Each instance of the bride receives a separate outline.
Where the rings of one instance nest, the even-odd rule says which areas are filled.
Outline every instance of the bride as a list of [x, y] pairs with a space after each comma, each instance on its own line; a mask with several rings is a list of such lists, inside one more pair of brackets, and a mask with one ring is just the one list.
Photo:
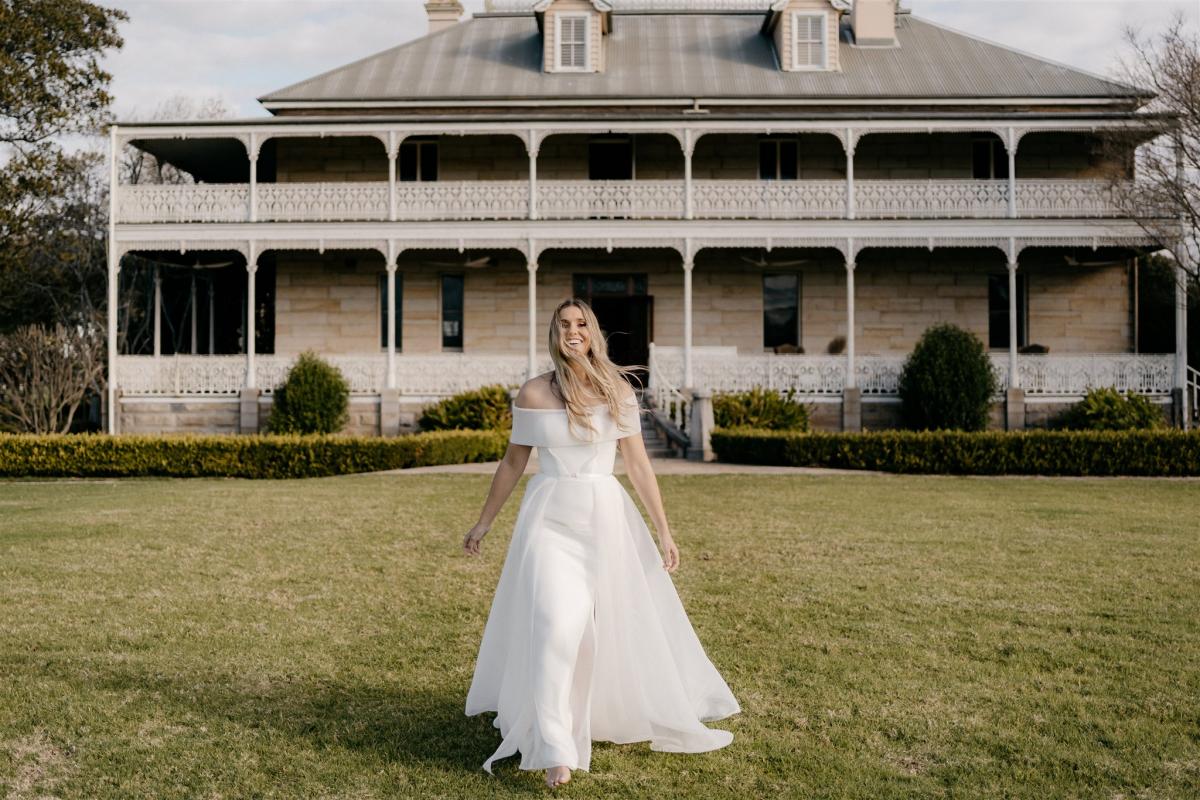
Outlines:
[[[479, 519], [463, 538], [464, 551], [472, 557], [523, 473], [533, 446], [537, 446], [540, 471], [528, 481], [483, 635], [465, 710], [468, 716], [492, 710], [503, 741], [482, 767], [490, 773], [492, 762], [521, 752], [520, 770], [544, 770], [550, 787], [569, 782], [572, 769], [589, 770], [592, 740], [626, 743], [649, 740], [652, 750], [695, 753], [717, 749], [731, 743], [733, 734], [701, 724], [740, 712], [739, 704], [701, 646], [670, 578], [680, 561], [641, 435], [639, 407], [632, 388], [624, 377], [630, 370], [613, 364], [592, 309], [580, 299], [560, 303], [550, 320], [549, 347], [554, 369], [523, 384], [515, 401], [510, 445], [497, 469]], [[618, 445], [630, 480], [658, 531], [661, 556], [637, 507], [612, 472]]]

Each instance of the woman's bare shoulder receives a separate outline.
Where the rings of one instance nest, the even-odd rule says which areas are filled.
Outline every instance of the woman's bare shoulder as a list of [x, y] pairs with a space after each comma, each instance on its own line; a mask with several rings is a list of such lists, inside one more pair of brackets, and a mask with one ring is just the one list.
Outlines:
[[534, 377], [523, 384], [518, 393], [515, 403], [519, 407], [527, 409], [553, 409], [562, 407], [550, 388], [550, 376], [554, 373], [546, 373]]

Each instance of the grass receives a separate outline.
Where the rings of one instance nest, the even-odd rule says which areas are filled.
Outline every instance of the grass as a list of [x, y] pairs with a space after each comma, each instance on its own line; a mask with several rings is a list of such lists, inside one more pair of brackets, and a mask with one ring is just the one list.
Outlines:
[[[731, 747], [699, 756], [655, 753], [645, 744], [596, 744], [591, 770], [555, 792], [574, 797], [1182, 798], [1200, 795], [1200, 542], [1195, 525], [1200, 483], [1188, 481], [730, 475], [662, 477], [660, 483], [683, 559], [674, 579], [702, 642], [743, 706], [743, 714], [713, 724], [735, 732]], [[490, 478], [479, 475], [366, 475], [303, 481], [153, 480], [0, 482], [0, 795], [13, 798], [504, 797], [545, 794], [540, 773], [518, 771], [515, 758], [498, 763], [495, 779], [478, 769], [500, 740], [488, 714], [468, 719], [462, 707], [522, 487], [485, 540], [482, 561], [461, 556], [460, 539], [477, 514]]]

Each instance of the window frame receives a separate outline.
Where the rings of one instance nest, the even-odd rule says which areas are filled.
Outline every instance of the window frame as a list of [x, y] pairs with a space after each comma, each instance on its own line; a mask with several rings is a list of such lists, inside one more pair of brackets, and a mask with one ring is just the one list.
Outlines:
[[[438, 284], [438, 305], [439, 341], [441, 352], [465, 352], [465, 302], [466, 276], [464, 272], [447, 271], [439, 273]], [[460, 317], [459, 322], [460, 327], [458, 337], [460, 344], [456, 346], [452, 345], [446, 345], [445, 323], [446, 319], [446, 296], [445, 287], [446, 279], [451, 277], [458, 278], [462, 285], [461, 299], [462, 303], [459, 312]]]
[[[381, 336], [381, 351], [387, 353], [387, 284], [388, 272], [385, 270], [378, 273], [380, 279], [377, 283], [378, 297], [379, 329]], [[396, 279], [395, 287], [396, 299], [395, 340], [395, 351], [398, 353], [402, 352], [403, 293], [403, 273], [397, 269], [395, 273]]]
[[[1028, 273], [1018, 271], [1017, 276], [1017, 350], [1029, 344], [1029, 290]], [[1008, 272], [990, 272], [988, 276], [988, 350], [1002, 352], [1007, 352], [1012, 344], [992, 345], [993, 333], [991, 327], [993, 319], [991, 289], [993, 280], [1002, 285], [1006, 293], [1008, 286]], [[1009, 328], [1008, 311], [1009, 307], [1006, 303], [1004, 313], [1003, 338], [1007, 340]]]
[[[592, 63], [591, 38], [592, 14], [585, 12], [564, 12], [555, 14], [555, 37], [554, 48], [555, 72], [590, 72]], [[566, 65], [563, 62], [563, 23], [564, 19], [583, 19], [583, 66]], [[574, 42], [570, 44], [578, 44]]]
[[[1006, 149], [1002, 140], [990, 135], [977, 135], [972, 137], [972, 176], [973, 180], [1007, 181], [1009, 161]], [[988, 145], [988, 176], [982, 178], [976, 174], [976, 149], [981, 145]]]
[[769, 270], [762, 273], [761, 287], [762, 295], [762, 348], [764, 352], [773, 352], [778, 345], [771, 345], [767, 343], [767, 306], [766, 301], [767, 279], [771, 277], [790, 276], [795, 276], [795, 315], [796, 323], [795, 336], [797, 348], [803, 348], [803, 272], [799, 270]]
[[[397, 182], [437, 182], [441, 169], [439, 140], [435, 137], [409, 137], [401, 142], [397, 150]], [[401, 153], [405, 147], [415, 147], [416, 151], [415, 169], [416, 169], [415, 177], [411, 179], [404, 178]], [[433, 148], [434, 174], [431, 178], [424, 175], [422, 153], [429, 148]]]
[[[759, 180], [791, 181], [800, 179], [800, 136], [784, 136], [780, 137], [768, 136], [759, 137]], [[775, 176], [764, 177], [762, 173], [762, 149], [764, 144], [774, 145], [774, 158]], [[795, 175], [789, 178], [783, 176], [783, 144], [793, 148], [795, 163]]]
[[[829, 18], [827, 12], [819, 11], [804, 11], [796, 10], [791, 13], [791, 59], [793, 71], [828, 71], [828, 55], [829, 45], [828, 38]], [[820, 19], [821, 23], [820, 51], [821, 57], [819, 65], [801, 63], [798, 57], [800, 40], [800, 19]], [[805, 39], [803, 44], [812, 44], [811, 40]]]

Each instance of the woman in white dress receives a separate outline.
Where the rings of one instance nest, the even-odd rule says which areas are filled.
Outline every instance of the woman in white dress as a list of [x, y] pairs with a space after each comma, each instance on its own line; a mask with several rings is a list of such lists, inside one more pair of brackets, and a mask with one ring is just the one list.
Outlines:
[[[466, 705], [467, 716], [494, 710], [503, 742], [482, 767], [490, 773], [493, 761], [521, 752], [520, 769], [544, 770], [550, 787], [568, 782], [572, 769], [589, 770], [592, 740], [625, 743], [650, 740], [652, 750], [697, 753], [729, 745], [733, 734], [702, 724], [740, 712], [739, 704], [699, 643], [668, 573], [677, 570], [680, 554], [668, 527], [657, 484], [644, 448], [637, 399], [625, 376], [629, 370], [612, 363], [593, 311], [581, 300], [564, 301], [551, 316], [549, 347], [554, 369], [523, 384], [514, 404], [511, 441], [494, 477], [478, 522], [464, 535], [464, 552], [477, 557], [483, 538], [524, 471], [533, 446], [537, 446], [540, 470], [527, 484], [483, 636]], [[658, 531], [660, 554], [636, 505], [611, 472], [619, 445], [627, 474]]]

